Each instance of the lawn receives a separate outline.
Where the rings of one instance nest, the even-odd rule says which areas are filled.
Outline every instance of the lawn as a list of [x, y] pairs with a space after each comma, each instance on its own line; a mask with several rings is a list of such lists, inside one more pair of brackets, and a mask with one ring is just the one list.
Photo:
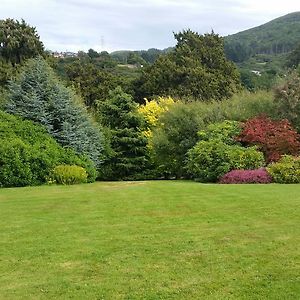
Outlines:
[[185, 181], [152, 181], [140, 182], [99, 183], [71, 186], [49, 186], [7, 189], [0, 189], [0, 299], [170, 299], [300, 299], [300, 225], [300, 185], [207, 185]]

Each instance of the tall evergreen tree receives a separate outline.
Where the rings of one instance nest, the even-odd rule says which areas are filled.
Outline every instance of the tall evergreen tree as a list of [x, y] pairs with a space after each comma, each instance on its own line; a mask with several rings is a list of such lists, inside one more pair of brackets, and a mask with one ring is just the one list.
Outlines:
[[100, 165], [103, 148], [103, 138], [99, 129], [93, 122], [86, 111], [79, 98], [69, 89], [64, 86], [55, 76], [53, 71], [46, 61], [39, 57], [39, 58], [29, 60], [16, 80], [10, 83], [9, 87], [10, 93], [9, 99], [6, 105], [6, 111], [13, 114], [21, 116], [44, 125], [48, 132], [62, 145], [73, 149], [80, 154], [86, 154], [96, 165]]
[[138, 174], [144, 170], [147, 162], [147, 140], [142, 131], [143, 129], [143, 119], [141, 115], [137, 113], [137, 104], [133, 101], [131, 96], [123, 92], [121, 88], [119, 87], [110, 92], [108, 100], [99, 104], [100, 115], [103, 125], [106, 126], [109, 131], [111, 152], [110, 158], [104, 164], [107, 172], [106, 179], [134, 179]]
[[6, 60], [6, 62], [10, 62], [14, 66], [21, 63], [26, 59], [35, 57], [39, 55], [43, 54], [44, 48], [43, 44], [40, 40], [40, 38], [36, 31], [36, 28], [29, 25], [22, 19], [20, 23], [18, 20], [10, 19], [0, 20], [0, 57]]
[[190, 30], [187, 30], [174, 35], [177, 43], [173, 51], [159, 57], [154, 64], [144, 69], [143, 74], [136, 84], [136, 95], [137, 101], [142, 101], [143, 97], [160, 96], [174, 96], [202, 100], [216, 99], [217, 100], [230, 97], [239, 87], [240, 83], [239, 78], [239, 74], [233, 63], [226, 59], [224, 51], [223, 39], [214, 33], [201, 35]]

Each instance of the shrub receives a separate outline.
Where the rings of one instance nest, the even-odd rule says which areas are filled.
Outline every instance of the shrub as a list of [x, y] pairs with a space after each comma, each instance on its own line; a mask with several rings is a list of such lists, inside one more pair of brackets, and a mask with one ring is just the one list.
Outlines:
[[265, 168], [259, 168], [261, 169], [251, 170], [233, 170], [227, 173], [220, 178], [219, 182], [225, 184], [241, 184], [258, 183], [265, 184], [273, 182], [271, 177], [268, 173]]
[[200, 129], [196, 111], [192, 109], [192, 107], [183, 103], [175, 103], [168, 111], [162, 114], [159, 118], [157, 127], [153, 131], [153, 135], [152, 142], [154, 157], [153, 159], [161, 176], [178, 178], [186, 176], [186, 170], [183, 168], [185, 163], [186, 156], [186, 152], [195, 145], [198, 139], [197, 133]]
[[210, 124], [205, 130], [198, 131], [198, 135], [201, 141], [202, 140], [208, 141], [211, 140], [218, 140], [230, 145], [231, 144], [237, 144], [235, 137], [239, 135], [241, 131], [242, 130], [239, 122], [235, 121], [227, 121], [229, 120], [219, 123]]
[[297, 133], [287, 120], [274, 121], [269, 118], [265, 116], [260, 116], [253, 118], [244, 123], [243, 130], [237, 139], [239, 141], [247, 145], [257, 145], [264, 154], [267, 162], [278, 161], [282, 155], [286, 154], [297, 155], [300, 149], [299, 136]]
[[55, 167], [51, 173], [49, 180], [49, 182], [54, 183], [66, 185], [85, 183], [87, 182], [87, 174], [86, 170], [82, 167], [75, 165], [60, 165]]
[[85, 156], [77, 156], [74, 151], [70, 149], [62, 148], [46, 131], [41, 125], [34, 124], [30, 121], [19, 118], [0, 111], [0, 187], [7, 187], [33, 185], [37, 185], [45, 183], [48, 176], [51, 171], [56, 165], [65, 164], [77, 164], [87, 169], [88, 173], [88, 181], [94, 181], [96, 176], [96, 171], [93, 162]]
[[213, 140], [211, 141], [200, 141], [190, 150], [188, 152], [187, 169], [193, 178], [203, 182], [216, 182], [221, 176], [234, 169], [254, 169], [264, 166], [264, 161], [263, 154], [254, 147], [244, 148], [237, 145], [229, 145], [217, 140]]
[[268, 173], [270, 174], [272, 178], [275, 183], [283, 183], [285, 184], [300, 183], [300, 158], [298, 157], [287, 156], [283, 156], [278, 162], [270, 164], [267, 169]]

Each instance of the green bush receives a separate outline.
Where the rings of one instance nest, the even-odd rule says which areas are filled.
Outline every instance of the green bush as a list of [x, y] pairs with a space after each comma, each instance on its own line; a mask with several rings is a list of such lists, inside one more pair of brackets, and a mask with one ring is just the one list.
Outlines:
[[96, 177], [96, 171], [93, 162], [85, 156], [77, 156], [73, 150], [61, 147], [46, 131], [42, 126], [35, 124], [30, 121], [19, 118], [0, 111], [0, 187], [6, 187], [35, 185], [44, 184], [51, 171], [55, 166], [63, 164], [75, 164], [86, 168], [88, 175], [88, 181], [94, 181]]
[[192, 177], [202, 182], [216, 182], [221, 176], [234, 169], [256, 169], [262, 167], [264, 164], [264, 159], [263, 154], [254, 147], [244, 148], [238, 145], [228, 145], [218, 140], [214, 140], [210, 141], [199, 141], [192, 149], [188, 151], [187, 168], [188, 171]]
[[82, 167], [75, 165], [59, 165], [54, 168], [49, 178], [49, 183], [54, 183], [66, 185], [85, 183], [87, 182], [87, 174], [86, 170]]
[[283, 156], [278, 162], [270, 164], [267, 169], [268, 173], [270, 174], [273, 179], [274, 183], [280, 183], [287, 184], [300, 183], [300, 158], [298, 157], [287, 156]]
[[218, 140], [224, 142], [224, 143], [229, 145], [233, 144], [237, 144], [237, 141], [234, 139], [241, 133], [242, 129], [239, 122], [235, 121], [223, 121], [225, 122], [211, 124], [204, 130], [200, 130], [198, 133], [200, 140], [208, 141], [211, 140]]
[[153, 160], [161, 176], [181, 178], [186, 176], [186, 171], [183, 167], [186, 159], [186, 152], [194, 146], [198, 140], [197, 133], [200, 129], [196, 111], [189, 105], [182, 103], [176, 103], [166, 112], [159, 117], [157, 126], [153, 131], [152, 148], [153, 146]]

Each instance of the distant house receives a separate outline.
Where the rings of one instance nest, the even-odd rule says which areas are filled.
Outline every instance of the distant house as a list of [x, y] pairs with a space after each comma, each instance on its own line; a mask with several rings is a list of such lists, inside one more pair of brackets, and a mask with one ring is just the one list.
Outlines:
[[72, 57], [76, 57], [78, 56], [77, 53], [66, 51], [68, 52], [63, 52], [53, 51], [55, 52], [51, 52], [52, 56], [56, 58], [63, 58]]
[[252, 73], [258, 76], [261, 76], [261, 72], [256, 70], [251, 70], [251, 74]]

